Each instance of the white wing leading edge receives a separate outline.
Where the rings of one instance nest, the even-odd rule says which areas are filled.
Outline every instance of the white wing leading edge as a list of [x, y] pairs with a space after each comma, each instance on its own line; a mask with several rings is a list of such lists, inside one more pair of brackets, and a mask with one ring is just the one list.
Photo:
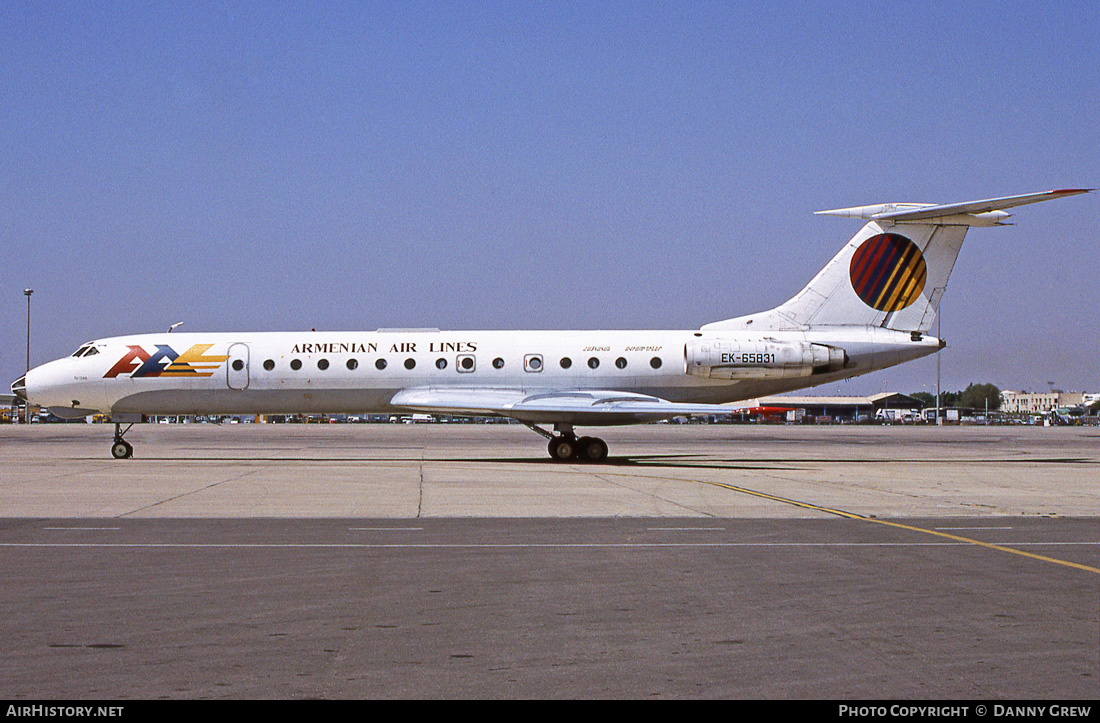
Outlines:
[[553, 390], [530, 392], [518, 389], [478, 388], [447, 389], [411, 388], [398, 392], [390, 401], [391, 406], [415, 412], [505, 416], [529, 423], [562, 423], [593, 426], [628, 424], [666, 419], [676, 416], [728, 414], [736, 410], [729, 405], [677, 403], [645, 394], [607, 390]]

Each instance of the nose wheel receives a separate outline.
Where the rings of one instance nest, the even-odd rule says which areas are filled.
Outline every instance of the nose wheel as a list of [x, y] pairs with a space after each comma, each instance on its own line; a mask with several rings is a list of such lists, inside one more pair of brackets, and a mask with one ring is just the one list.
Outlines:
[[123, 435], [129, 430], [132, 425], [127, 426], [126, 430], [121, 430], [121, 425], [116, 423], [115, 426], [115, 436], [111, 448], [112, 456], [117, 459], [127, 459], [133, 456], [133, 449], [132, 445], [124, 440]]

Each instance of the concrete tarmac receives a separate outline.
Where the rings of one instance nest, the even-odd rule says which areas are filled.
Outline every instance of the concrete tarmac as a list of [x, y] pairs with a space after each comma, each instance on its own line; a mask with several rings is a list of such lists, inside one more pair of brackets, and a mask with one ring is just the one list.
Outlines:
[[548, 457], [544, 440], [521, 425], [136, 425], [126, 436], [136, 449], [132, 460], [113, 460], [109, 454], [112, 426], [71, 424], [0, 427], [3, 462], [0, 510], [17, 517], [372, 517], [562, 517], [687, 516], [745, 518], [820, 517], [828, 513], [730, 491], [729, 486], [865, 515], [933, 517], [963, 515], [1096, 515], [1100, 508], [1100, 429], [1021, 427], [804, 427], [729, 425], [651, 425], [599, 430], [611, 448], [608, 464], [557, 464]]
[[1100, 430], [1085, 428], [796, 427], [653, 425], [600, 431], [612, 450], [608, 465], [562, 464], [548, 460], [543, 439], [515, 425], [141, 425], [129, 432], [136, 457], [116, 462], [109, 455], [111, 428], [102, 424], [0, 427], [0, 570], [0, 627], [6, 642], [0, 665], [3, 696], [10, 699], [397, 697], [862, 698], [1095, 698], [1100, 686]]

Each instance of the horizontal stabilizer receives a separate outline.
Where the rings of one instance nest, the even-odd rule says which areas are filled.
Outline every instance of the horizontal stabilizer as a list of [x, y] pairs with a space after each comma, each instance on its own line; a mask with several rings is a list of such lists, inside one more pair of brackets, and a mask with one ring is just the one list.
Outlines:
[[1003, 224], [1010, 215], [1003, 210], [1015, 207], [1089, 192], [1094, 189], [1063, 189], [1043, 192], [952, 204], [894, 203], [820, 211], [815, 215], [827, 215], [896, 223], [907, 223], [930, 222], [945, 225], [991, 226]]

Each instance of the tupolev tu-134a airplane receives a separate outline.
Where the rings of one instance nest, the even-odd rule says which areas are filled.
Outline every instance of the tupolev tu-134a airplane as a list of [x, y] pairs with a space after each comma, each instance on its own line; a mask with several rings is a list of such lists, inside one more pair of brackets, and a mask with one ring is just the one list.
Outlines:
[[382, 329], [372, 332], [164, 333], [107, 338], [84, 343], [69, 357], [36, 367], [11, 385], [17, 397], [69, 418], [107, 412], [116, 426], [112, 455], [125, 459], [134, 453], [121, 425], [141, 421], [144, 415], [349, 413], [441, 413], [515, 418], [548, 439], [549, 454], [556, 460], [602, 461], [609, 451], [604, 440], [575, 434], [574, 427], [642, 423], [679, 416], [727, 414], [731, 403], [850, 378], [932, 354], [946, 345], [928, 335], [968, 227], [1004, 225], [1009, 208], [1084, 193], [1093, 189], [1067, 189], [955, 204], [892, 203], [823, 211], [818, 214], [864, 219], [868, 222], [797, 295], [776, 308], [683, 331], [442, 331], [434, 329]]

